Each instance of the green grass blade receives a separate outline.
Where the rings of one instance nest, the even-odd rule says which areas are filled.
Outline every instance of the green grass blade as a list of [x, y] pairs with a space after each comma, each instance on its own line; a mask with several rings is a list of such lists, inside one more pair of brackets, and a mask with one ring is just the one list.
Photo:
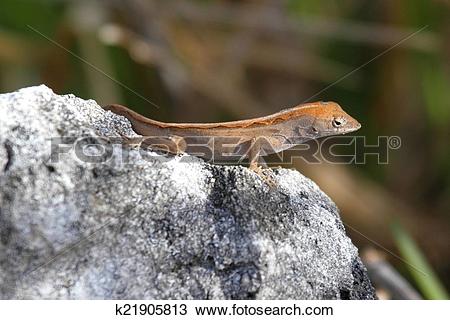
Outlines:
[[393, 235], [401, 255], [410, 265], [407, 266], [418, 287], [423, 295], [427, 299], [440, 300], [444, 300], [448, 299], [448, 295], [444, 287], [441, 283], [420, 249], [412, 238], [399, 223], [394, 223], [392, 226]]

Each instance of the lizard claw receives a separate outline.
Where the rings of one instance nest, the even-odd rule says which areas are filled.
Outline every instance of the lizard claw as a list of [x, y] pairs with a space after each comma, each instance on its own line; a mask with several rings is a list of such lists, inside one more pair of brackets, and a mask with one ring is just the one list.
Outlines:
[[269, 187], [274, 188], [278, 185], [273, 171], [271, 168], [263, 168], [260, 166], [251, 166], [250, 169], [252, 171], [260, 177]]

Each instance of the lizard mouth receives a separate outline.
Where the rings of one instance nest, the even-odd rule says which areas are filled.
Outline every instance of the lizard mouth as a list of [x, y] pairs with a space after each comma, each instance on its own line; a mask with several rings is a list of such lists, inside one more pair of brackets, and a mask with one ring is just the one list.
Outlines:
[[354, 129], [354, 130], [351, 131], [356, 131], [360, 129], [362, 126], [360, 123], [357, 123], [357, 124]]
[[344, 134], [354, 132], [360, 129], [361, 128], [361, 124], [359, 123], [358, 123], [354, 124], [355, 125], [349, 127], [342, 132]]

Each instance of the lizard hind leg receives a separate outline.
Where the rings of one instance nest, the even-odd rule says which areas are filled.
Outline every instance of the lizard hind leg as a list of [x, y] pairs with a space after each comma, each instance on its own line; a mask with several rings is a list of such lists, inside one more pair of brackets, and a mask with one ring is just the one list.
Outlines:
[[172, 152], [173, 153], [177, 155], [179, 155], [185, 152], [187, 148], [187, 144], [184, 138], [179, 136], [171, 136], [170, 139], [173, 142], [174, 146]]
[[186, 143], [183, 137], [177, 136], [159, 136], [155, 137], [146, 137], [145, 143], [147, 147], [163, 152], [168, 154], [177, 155], [184, 153], [186, 149]]
[[142, 137], [130, 137], [125, 135], [121, 133], [119, 133], [121, 141], [121, 144], [130, 146], [132, 148], [136, 149], [140, 148], [144, 140], [144, 138]]

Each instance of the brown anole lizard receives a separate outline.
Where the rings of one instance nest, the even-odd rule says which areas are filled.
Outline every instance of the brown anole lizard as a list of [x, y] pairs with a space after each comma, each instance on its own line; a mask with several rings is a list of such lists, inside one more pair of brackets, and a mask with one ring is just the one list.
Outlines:
[[217, 161], [248, 158], [250, 163], [249, 168], [259, 174], [263, 173], [260, 165], [266, 165], [261, 156], [277, 153], [312, 139], [333, 135], [343, 134], [357, 130], [362, 126], [357, 121], [347, 114], [336, 102], [316, 102], [312, 103], [302, 104], [292, 108], [283, 110], [271, 115], [244, 120], [214, 123], [167, 123], [149, 119], [123, 106], [115, 104], [104, 107], [116, 114], [126, 117], [130, 122], [135, 132], [143, 136], [139, 141], [156, 149], [163, 149], [171, 153], [177, 154], [183, 152], [201, 157], [208, 160]]

